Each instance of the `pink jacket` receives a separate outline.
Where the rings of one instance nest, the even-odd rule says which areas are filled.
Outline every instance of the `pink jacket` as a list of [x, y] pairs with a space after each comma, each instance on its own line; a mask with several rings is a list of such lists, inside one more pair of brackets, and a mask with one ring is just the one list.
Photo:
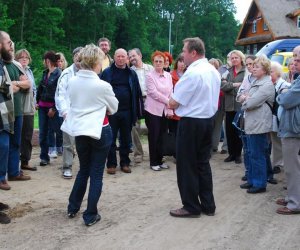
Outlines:
[[169, 100], [173, 90], [172, 78], [170, 74], [170, 73], [164, 71], [163, 75], [161, 75], [154, 70], [153, 71], [146, 75], [146, 79], [147, 95], [145, 103], [145, 110], [154, 115], [159, 116], [163, 116], [163, 113], [170, 116], [174, 114], [172, 109], [167, 108]]

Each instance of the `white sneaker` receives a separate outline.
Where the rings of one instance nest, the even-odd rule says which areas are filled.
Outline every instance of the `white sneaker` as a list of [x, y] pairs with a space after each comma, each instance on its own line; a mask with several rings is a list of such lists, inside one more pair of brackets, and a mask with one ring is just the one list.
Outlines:
[[155, 166], [150, 166], [151, 169], [155, 171], [161, 171], [161, 169], [159, 165]]
[[71, 179], [72, 177], [72, 170], [70, 169], [67, 169], [63, 170], [63, 177], [66, 179]]
[[49, 152], [48, 154], [50, 158], [57, 158], [57, 152], [55, 151], [51, 151], [53, 152]]
[[163, 169], [169, 169], [169, 167], [166, 163], [162, 163], [164, 164], [160, 165], [160, 168]]

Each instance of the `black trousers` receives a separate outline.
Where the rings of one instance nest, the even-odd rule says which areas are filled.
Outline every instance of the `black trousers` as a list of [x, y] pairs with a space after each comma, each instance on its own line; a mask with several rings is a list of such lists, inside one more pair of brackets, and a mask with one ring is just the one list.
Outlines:
[[23, 121], [21, 138], [20, 155], [21, 165], [28, 165], [29, 162], [31, 158], [32, 150], [32, 140], [34, 125], [34, 115], [24, 115], [23, 117]]
[[208, 213], [213, 213], [216, 208], [213, 193], [213, 186], [211, 169], [209, 161], [210, 157], [210, 152], [212, 144], [213, 118], [205, 119], [188, 118], [184, 117], [179, 120], [176, 143], [177, 177], [178, 186], [183, 206], [184, 209], [194, 214], [200, 214], [201, 212]]
[[148, 129], [148, 140], [149, 150], [150, 166], [154, 166], [161, 165], [163, 156], [160, 149], [161, 141], [161, 140], [163, 133], [167, 131], [168, 125], [168, 121], [166, 117], [164, 116], [160, 117], [152, 114], [146, 111], [145, 114], [145, 122]]
[[229, 156], [230, 155], [234, 157], [239, 157], [241, 156], [242, 146], [242, 141], [238, 134], [238, 132], [232, 124], [232, 122], [235, 116], [236, 112], [234, 111], [230, 112], [226, 112], [226, 124], [225, 128], [227, 140]]

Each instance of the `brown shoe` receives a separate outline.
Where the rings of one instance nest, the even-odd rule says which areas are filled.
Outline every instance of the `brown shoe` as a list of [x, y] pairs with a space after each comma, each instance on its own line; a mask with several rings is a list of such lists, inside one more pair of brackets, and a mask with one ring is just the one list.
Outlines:
[[24, 175], [24, 174], [21, 170], [20, 173], [18, 176], [14, 176], [8, 177], [8, 180], [11, 181], [26, 181], [31, 179], [32, 178], [28, 175]]
[[282, 208], [278, 208], [276, 211], [278, 214], [287, 215], [300, 214], [300, 210], [290, 210], [289, 208], [285, 207], [280, 207]]
[[130, 170], [129, 166], [123, 166], [122, 168], [121, 166], [121, 171], [125, 173], [131, 173], [131, 168]]
[[278, 199], [276, 200], [276, 204], [283, 206], [287, 206], [288, 202], [285, 202], [287, 201], [283, 198]]
[[114, 175], [116, 172], [116, 168], [114, 167], [110, 167], [108, 168], [107, 169], [107, 174]]
[[21, 168], [22, 170], [37, 171], [37, 167], [32, 167], [26, 164], [22, 165], [21, 164]]
[[174, 217], [188, 217], [193, 218], [200, 217], [200, 214], [193, 214], [189, 212], [185, 209], [183, 208], [178, 209], [170, 210], [170, 215]]
[[10, 190], [11, 188], [8, 184], [6, 180], [2, 180], [4, 181], [0, 181], [0, 189], [3, 190]]

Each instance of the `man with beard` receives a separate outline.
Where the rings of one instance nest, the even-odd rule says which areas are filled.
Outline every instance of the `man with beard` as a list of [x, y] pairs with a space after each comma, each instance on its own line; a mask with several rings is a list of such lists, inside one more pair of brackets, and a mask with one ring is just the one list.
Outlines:
[[[22, 66], [13, 60], [13, 56], [14, 50], [13, 44], [8, 33], [1, 31], [0, 34], [0, 41], [2, 45], [1, 54], [5, 67], [8, 73], [7, 78], [11, 82], [13, 89], [13, 101], [14, 103], [13, 108], [14, 116], [13, 127], [11, 127], [11, 134], [9, 134], [8, 143], [9, 150], [1, 153], [5, 153], [5, 157], [3, 163], [1, 160], [1, 165], [4, 164], [3, 172], [1, 172], [0, 176], [0, 180], [5, 181], [6, 172], [8, 175], [8, 181], [23, 181], [32, 179], [28, 175], [24, 175], [19, 166], [20, 155], [21, 133], [22, 129], [23, 109], [23, 100], [26, 89], [30, 88], [31, 84], [27, 77], [23, 71]], [[10, 187], [7, 183], [3, 186], [2, 184], [2, 189], [10, 190]], [[5, 140], [7, 141], [7, 137]]]
[[[55, 94], [55, 101], [56, 107], [59, 112], [59, 115], [65, 120], [70, 109], [70, 103], [68, 91], [69, 85], [69, 81], [79, 70], [80, 64], [78, 61], [80, 51], [83, 47], [78, 47], [73, 50], [73, 64], [69, 67], [64, 70], [59, 78]], [[72, 167], [74, 155], [75, 138], [63, 131], [63, 165], [62, 172], [63, 178], [68, 179], [72, 179]]]
[[[0, 31], [0, 115], [0, 174], [0, 189], [5, 190], [9, 190], [10, 188], [5, 178], [7, 166], [7, 160], [9, 149], [9, 134], [13, 132], [14, 113], [13, 112], [13, 101], [12, 97], [13, 93], [13, 88], [11, 84], [7, 81], [1, 54], [2, 48], [2, 31]], [[6, 210], [10, 207], [7, 204], [0, 202], [0, 224], [6, 224], [10, 223], [10, 218], [4, 213], [2, 211]]]
[[104, 37], [103, 37], [98, 40], [98, 45], [103, 52], [105, 53], [105, 57], [102, 63], [102, 68], [101, 72], [102, 72], [107, 68], [113, 63], [113, 59], [110, 57], [109, 52], [111, 48], [111, 43], [109, 39]]
[[[136, 72], [138, 77], [141, 90], [142, 91], [143, 101], [145, 101], [147, 93], [147, 90], [145, 80], [146, 74], [148, 74], [152, 69], [153, 71], [153, 66], [148, 64], [143, 63], [142, 58], [142, 54], [139, 48], [134, 48], [128, 52], [129, 60], [132, 65], [131, 69], [132, 69]], [[141, 163], [143, 159], [143, 150], [139, 135], [140, 125], [141, 127], [140, 121], [137, 121], [137, 122], [136, 126], [133, 126], [131, 134], [134, 148], [134, 158], [136, 163]]]

